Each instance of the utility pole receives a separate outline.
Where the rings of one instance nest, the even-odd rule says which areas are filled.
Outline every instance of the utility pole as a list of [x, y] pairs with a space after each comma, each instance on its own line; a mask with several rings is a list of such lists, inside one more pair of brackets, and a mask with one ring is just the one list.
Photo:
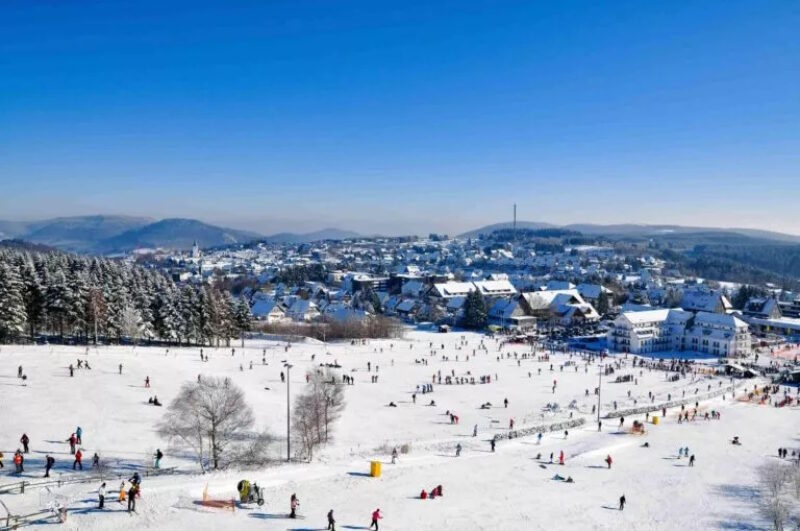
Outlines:
[[290, 370], [293, 366], [289, 363], [285, 363], [287, 374], [287, 437], [286, 441], [287, 443], [287, 462], [291, 460], [290, 447]]

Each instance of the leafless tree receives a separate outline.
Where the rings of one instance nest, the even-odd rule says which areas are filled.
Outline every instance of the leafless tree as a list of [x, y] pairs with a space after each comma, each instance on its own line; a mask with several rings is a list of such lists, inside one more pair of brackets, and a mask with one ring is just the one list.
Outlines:
[[271, 439], [266, 433], [253, 433], [254, 417], [252, 409], [246, 403], [241, 389], [225, 379], [206, 377], [199, 383], [184, 383], [178, 395], [169, 406], [165, 416], [158, 429], [161, 436], [189, 448], [197, 457], [201, 467], [205, 471], [205, 461], [209, 458], [212, 469], [216, 469], [232, 464], [262, 464], [266, 459], [266, 452]]
[[312, 459], [315, 448], [329, 441], [332, 436], [333, 426], [340, 416], [345, 407], [344, 392], [344, 386], [336, 383], [336, 376], [330, 369], [323, 371], [317, 371], [312, 375], [304, 392], [296, 398], [293, 427], [294, 435], [300, 444], [301, 450], [308, 459]]
[[779, 463], [770, 463], [760, 467], [758, 473], [761, 492], [759, 507], [761, 514], [771, 522], [776, 531], [783, 531], [787, 519], [790, 513], [786, 490], [789, 484], [792, 472], [791, 468]]

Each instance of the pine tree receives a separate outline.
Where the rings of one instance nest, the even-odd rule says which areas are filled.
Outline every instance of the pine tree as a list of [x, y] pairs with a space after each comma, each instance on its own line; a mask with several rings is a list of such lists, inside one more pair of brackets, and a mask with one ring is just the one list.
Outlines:
[[5, 262], [0, 265], [0, 338], [4, 341], [12, 340], [23, 334], [26, 324], [26, 315], [23, 297], [23, 283], [16, 268]]
[[28, 255], [25, 259], [21, 269], [21, 277], [23, 284], [23, 299], [25, 306], [26, 318], [28, 326], [28, 330], [31, 340], [33, 340], [45, 317], [45, 295], [44, 290], [33, 262]]
[[607, 294], [601, 289], [601, 291], [598, 297], [597, 302], [596, 311], [602, 316], [606, 314], [609, 310], [609, 303]]
[[480, 329], [484, 328], [487, 324], [488, 320], [488, 309], [484, 297], [477, 289], [468, 294], [464, 303], [464, 312], [462, 322], [463, 326], [467, 328]]

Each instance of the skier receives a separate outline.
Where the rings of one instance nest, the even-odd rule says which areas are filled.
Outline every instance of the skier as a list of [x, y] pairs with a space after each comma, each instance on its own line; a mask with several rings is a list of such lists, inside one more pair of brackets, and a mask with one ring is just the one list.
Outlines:
[[150, 381], [149, 376], [146, 376], [145, 381], [145, 388], [150, 388]]
[[565, 455], [563, 451], [564, 450], [561, 450], [559, 456], [559, 463], [560, 465], [564, 465], [565, 463]]
[[22, 437], [21, 437], [20, 441], [23, 446], [23, 453], [29, 453], [29, 439], [26, 433], [23, 433]]
[[3, 462], [3, 458], [4, 456], [1, 450], [0, 452], [0, 469], [4, 468]]
[[619, 502], [619, 509], [621, 512], [624, 508], [626, 502], [626, 498], [624, 494], [620, 497]]
[[20, 365], [18, 368], [18, 378], [22, 378], [23, 374], [23, 367]]
[[81, 470], [83, 470], [82, 463], [82, 453], [80, 449], [79, 448], [75, 454], [75, 459], [73, 463], [73, 470], [75, 470], [77, 465], [80, 469]]
[[689, 466], [692, 467], [694, 466], [695, 459], [695, 455], [693, 453], [690, 457], [689, 462]]
[[504, 400], [504, 407], [507, 408], [509, 403], [508, 399], [506, 397]]
[[456, 457], [459, 457], [461, 452], [462, 448], [459, 442], [456, 447]]
[[290, 507], [291, 511], [289, 517], [292, 518], [296, 518], [296, 511], [297, 507], [299, 504], [299, 499], [295, 496], [297, 495], [293, 493], [291, 496], [290, 501]]
[[328, 512], [327, 517], [328, 525], [326, 529], [326, 531], [335, 531], [335, 521], [333, 512], [333, 508]]
[[70, 364], [69, 367], [69, 371], [70, 377], [73, 377], [74, 375], [74, 368], [72, 364]]
[[45, 469], [45, 473], [43, 477], [48, 478], [50, 477], [50, 471], [54, 465], [55, 461], [53, 457], [48, 454], [47, 456], [46, 454]]
[[380, 514], [380, 510], [378, 507], [372, 514], [372, 520], [370, 525], [369, 528], [370, 530], [374, 526], [375, 530], [378, 531], [379, 527], [378, 524], [378, 520], [383, 518], [384, 517]]
[[608, 469], [610, 469], [613, 461], [611, 456], [609, 455], [608, 454], [605, 460], [605, 461], [607, 464]]
[[392, 451], [391, 457], [392, 459], [392, 464], [396, 464], [397, 459], [398, 455], [397, 449], [395, 446]]
[[118, 368], [119, 370], [119, 374], [121, 375], [122, 373], [123, 365], [121, 364], [120, 363]]
[[20, 450], [17, 450], [14, 455], [13, 460], [15, 466], [15, 470], [17, 474], [21, 474], [24, 470], [24, 459]]
[[98, 489], [99, 504], [98, 508], [103, 510], [104, 506], [104, 503], [106, 491], [106, 484], [107, 483], [103, 482]]
[[157, 449], [155, 454], [154, 457], [155, 457], [154, 466], [155, 470], [160, 468], [160, 462], [163, 457], [164, 454], [162, 453], [160, 449]]
[[542, 436], [543, 436], [541, 431], [537, 435], [537, 444], [539, 445], [541, 444]]
[[495, 450], [496, 442], [494, 438], [490, 440], [491, 452], [495, 452]]
[[282, 384], [283, 383], [285, 383], [285, 376], [283, 372], [281, 370], [280, 376]]
[[82, 427], [78, 426], [75, 431], [76, 440], [78, 445], [82, 445]]

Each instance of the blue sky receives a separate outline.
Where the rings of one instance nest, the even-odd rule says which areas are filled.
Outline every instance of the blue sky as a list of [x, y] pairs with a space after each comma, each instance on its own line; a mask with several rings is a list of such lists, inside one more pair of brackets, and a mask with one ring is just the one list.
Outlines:
[[616, 2], [330, 2], [90, 2], [64, 1], [4, 2], [0, 6], [0, 220], [100, 213], [196, 218], [269, 233], [335, 226], [368, 232], [401, 233], [463, 230], [509, 218], [516, 201], [520, 219], [555, 222], [664, 223], [757, 227], [800, 233], [800, 3], [792, 1]]

